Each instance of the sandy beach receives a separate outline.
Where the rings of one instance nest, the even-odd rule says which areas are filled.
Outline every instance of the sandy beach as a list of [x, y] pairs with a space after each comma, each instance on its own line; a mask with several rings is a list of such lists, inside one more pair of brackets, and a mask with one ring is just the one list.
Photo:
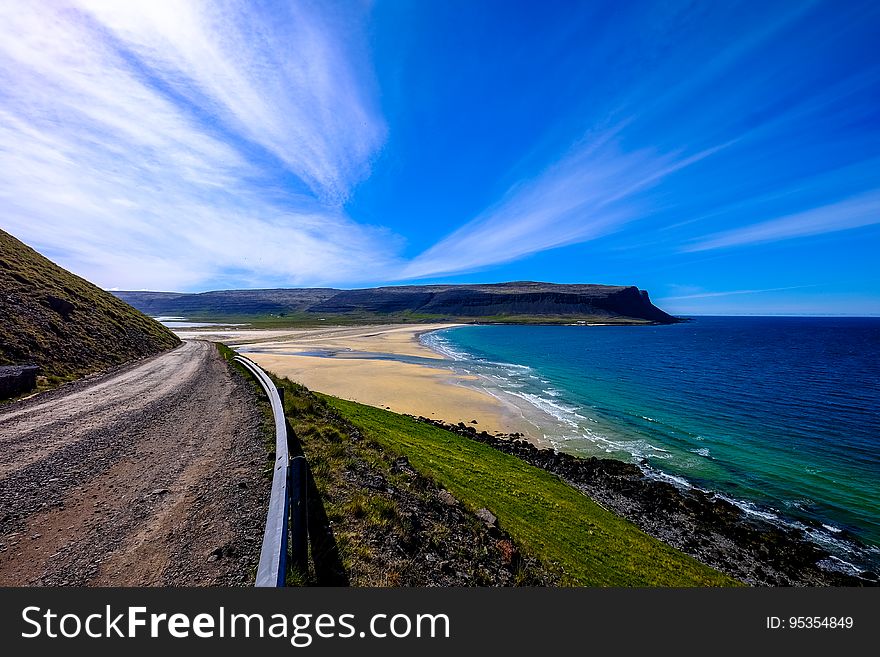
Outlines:
[[492, 433], [534, 432], [534, 426], [525, 421], [517, 409], [480, 390], [478, 378], [459, 374], [443, 366], [444, 356], [420, 344], [418, 336], [425, 332], [452, 327], [456, 324], [434, 324], [430, 325], [390, 325], [282, 330], [231, 329], [178, 331], [180, 337], [218, 340], [240, 351], [272, 373], [289, 378], [315, 391], [398, 412], [456, 423], [461, 422]]

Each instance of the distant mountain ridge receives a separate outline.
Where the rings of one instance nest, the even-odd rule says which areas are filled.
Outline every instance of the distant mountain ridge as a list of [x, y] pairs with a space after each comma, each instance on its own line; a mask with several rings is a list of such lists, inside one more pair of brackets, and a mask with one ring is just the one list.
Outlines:
[[79, 377], [154, 354], [180, 344], [179, 339], [162, 325], [131, 307], [108, 292], [65, 270], [0, 229], [0, 365], [37, 364], [51, 384]]
[[308, 288], [216, 291], [191, 294], [167, 292], [144, 292], [128, 291], [114, 292], [118, 297], [147, 314], [155, 316], [181, 316], [186, 318], [265, 316], [313, 317], [410, 321], [449, 320], [516, 322], [540, 321], [569, 323], [580, 321], [627, 323], [672, 323], [680, 321], [652, 304], [647, 292], [636, 287], [583, 284], [565, 284], [519, 281], [510, 283], [463, 285], [414, 285], [345, 290], [329, 288]]

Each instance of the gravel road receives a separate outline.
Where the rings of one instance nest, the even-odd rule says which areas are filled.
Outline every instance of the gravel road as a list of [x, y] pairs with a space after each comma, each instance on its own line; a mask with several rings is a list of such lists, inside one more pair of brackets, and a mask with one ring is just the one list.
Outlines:
[[267, 456], [260, 437], [260, 411], [252, 385], [228, 365], [209, 342], [187, 341], [180, 347], [103, 376], [85, 379], [52, 392], [0, 408], [0, 585], [182, 586], [251, 585], [258, 560], [270, 482], [263, 473]]

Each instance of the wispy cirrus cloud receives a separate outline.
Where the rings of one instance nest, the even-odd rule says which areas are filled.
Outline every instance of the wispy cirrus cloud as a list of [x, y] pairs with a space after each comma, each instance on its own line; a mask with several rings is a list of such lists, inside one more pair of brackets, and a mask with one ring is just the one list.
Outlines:
[[695, 252], [755, 244], [767, 243], [864, 227], [880, 223], [880, 190], [872, 190], [843, 200], [735, 229], [720, 232], [703, 238], [681, 248], [687, 252]]
[[[588, 253], [594, 269], [667, 257], [690, 262], [681, 252], [713, 251], [700, 260], [723, 259], [718, 250], [877, 224], [878, 152], [876, 105], [880, 65], [862, 55], [880, 13], [867, 1], [839, 10], [827, 2], [697, 5], [687, 0], [553, 12], [545, 31], [511, 30], [469, 39], [426, 39], [428, 32], [462, 26], [417, 20], [437, 8], [372, 13], [370, 2], [282, 2], [135, 0], [11, 0], [0, 7], [0, 226], [79, 273], [107, 287], [198, 289], [223, 286], [346, 285], [442, 278], [496, 267], [557, 247], [618, 235]], [[390, 230], [362, 223], [367, 216], [413, 238], [414, 257], [403, 259], [404, 241]], [[413, 18], [409, 50], [397, 47], [402, 21]], [[492, 21], [497, 8], [485, 6], [474, 14]], [[556, 267], [549, 259], [548, 277], [579, 264]], [[391, 140], [380, 105], [395, 123]], [[511, 20], [529, 21], [528, 12], [511, 11]], [[442, 193], [457, 203], [435, 203]]]
[[668, 296], [656, 299], [655, 302], [663, 302], [677, 300], [686, 300], [710, 298], [745, 295], [749, 295], [809, 288], [818, 287], [814, 284], [808, 285], [789, 286], [757, 289], [747, 289], [720, 291], [701, 292], [689, 294]]
[[[837, 183], [827, 194], [875, 188], [878, 180], [869, 143], [877, 133], [864, 129], [859, 143], [849, 143], [848, 128], [870, 124], [877, 104], [868, 101], [880, 83], [880, 71], [874, 62], [823, 80], [825, 60], [810, 49], [819, 37], [826, 49], [838, 49], [864, 17], [858, 9], [837, 16], [829, 23], [803, 22], [822, 2], [770, 5], [738, 32], [729, 31], [745, 9], [732, 6], [703, 14], [690, 3], [672, 3], [666, 6], [651, 5], [626, 24], [632, 69], [614, 69], [614, 82], [607, 95], [589, 91], [597, 109], [589, 108], [583, 124], [594, 126], [566, 152], [509, 188], [502, 199], [426, 250], [402, 269], [402, 277], [413, 278], [476, 271], [561, 246], [591, 241], [617, 233], [630, 238], [627, 244], [675, 253], [718, 248], [730, 240], [758, 241], [776, 236], [817, 234], [834, 225], [855, 227], [872, 223], [866, 197], [822, 211], [801, 214], [758, 229], [733, 229], [702, 240], [693, 234], [722, 225], [728, 230], [756, 212], [775, 212], [761, 205], [774, 191], [795, 181], [822, 176]], [[815, 190], [788, 191], [790, 205], [816, 205]], [[593, 56], [600, 61], [613, 60], [617, 50], [597, 35]], [[706, 21], [696, 31], [690, 21]]]
[[[651, 214], [653, 204], [645, 202], [644, 193], [659, 187], [670, 177], [730, 147], [754, 129], [724, 135], [715, 124], [703, 125], [704, 118], [692, 112], [696, 102], [705, 92], [705, 86], [715, 83], [740, 59], [803, 14], [805, 6], [780, 13], [690, 70], [684, 79], [675, 68], [681, 62], [658, 63], [651, 54], [640, 65], [654, 74], [640, 76], [609, 99], [607, 109], [592, 118], [593, 125], [569, 150], [544, 169], [510, 188], [502, 199], [414, 259], [402, 271], [402, 278], [416, 278], [481, 269], [561, 246], [593, 240], [621, 230], [634, 221]], [[645, 139], [646, 127], [664, 122], [667, 114], [675, 109], [692, 120], [697, 129], [650, 133], [650, 142]], [[658, 48], [652, 28], [644, 35], [646, 52], [653, 52]], [[675, 23], [688, 10], [679, 6], [663, 19]], [[608, 55], [600, 50], [596, 57]]]
[[263, 15], [245, 2], [94, 2], [75, 3], [4, 2], [0, 9], [0, 190], [3, 227], [95, 281], [109, 287], [180, 289], [220, 280], [291, 285], [358, 280], [390, 266], [397, 239], [380, 229], [358, 225], [343, 213], [338, 204], [368, 171], [370, 161], [382, 143], [385, 127], [372, 102], [370, 84], [353, 63], [360, 56], [325, 17], [301, 6], [285, 7], [286, 14]]
[[642, 207], [632, 199], [639, 192], [658, 183], [668, 176], [711, 155], [728, 145], [723, 144], [690, 154], [677, 153], [661, 155], [646, 150], [622, 154], [610, 142], [616, 130], [612, 130], [607, 135], [596, 138], [590, 145], [579, 148], [532, 180], [514, 186], [500, 202], [417, 257], [402, 270], [401, 278], [415, 278], [446, 273], [472, 270], [489, 265], [508, 262], [539, 251], [596, 238], [617, 230], [638, 217]]
[[384, 140], [385, 128], [370, 90], [370, 72], [358, 62], [365, 54], [359, 51], [347, 25], [336, 25], [312, 5], [304, 2], [276, 3], [269, 11], [245, 0], [222, 0], [118, 2], [114, 0], [81, 0], [82, 8], [121, 43], [158, 79], [204, 112], [229, 126], [235, 133], [272, 153], [322, 198], [334, 201], [344, 200], [352, 185], [368, 175], [370, 160]]

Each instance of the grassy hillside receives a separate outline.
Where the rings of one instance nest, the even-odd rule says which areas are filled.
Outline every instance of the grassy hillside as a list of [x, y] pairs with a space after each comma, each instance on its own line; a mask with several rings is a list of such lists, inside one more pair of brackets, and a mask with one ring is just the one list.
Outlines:
[[7, 233], [0, 232], [0, 365], [35, 363], [41, 366], [45, 384], [52, 385], [156, 353], [177, 345], [179, 341], [173, 333], [109, 293], [58, 266]]
[[[359, 466], [343, 447], [349, 440], [374, 445], [376, 455], [389, 454], [388, 460], [404, 456], [416, 471], [449, 491], [473, 511], [485, 507], [497, 516], [500, 528], [509, 535], [523, 553], [536, 560], [561, 584], [588, 586], [736, 586], [735, 581], [647, 535], [632, 524], [607, 511], [552, 474], [462, 436], [387, 411], [322, 395], [314, 395], [287, 380], [278, 380], [285, 388], [285, 407], [317, 478], [332, 500], [336, 487], [348, 477], [346, 473]], [[335, 510], [334, 532], [345, 535], [345, 542], [358, 541], [356, 532], [348, 532], [346, 528], [353, 521], [344, 502]], [[326, 419], [334, 415], [357, 431], [347, 435], [343, 425]], [[327, 450], [321, 436], [333, 433], [335, 449]], [[325, 406], [328, 412], [315, 412], [316, 403]]]
[[[294, 453], [306, 452], [312, 480], [308, 495], [311, 550], [309, 570], [288, 579], [290, 583], [315, 585], [392, 586], [549, 586], [557, 583], [558, 578], [532, 556], [520, 552], [507, 533], [486, 524], [432, 480], [416, 472], [406, 458], [365, 437], [361, 431], [313, 393], [287, 379], [275, 378], [275, 383], [284, 389], [284, 408], [295, 434], [291, 446]], [[221, 346], [221, 351], [229, 357], [232, 353]]]

